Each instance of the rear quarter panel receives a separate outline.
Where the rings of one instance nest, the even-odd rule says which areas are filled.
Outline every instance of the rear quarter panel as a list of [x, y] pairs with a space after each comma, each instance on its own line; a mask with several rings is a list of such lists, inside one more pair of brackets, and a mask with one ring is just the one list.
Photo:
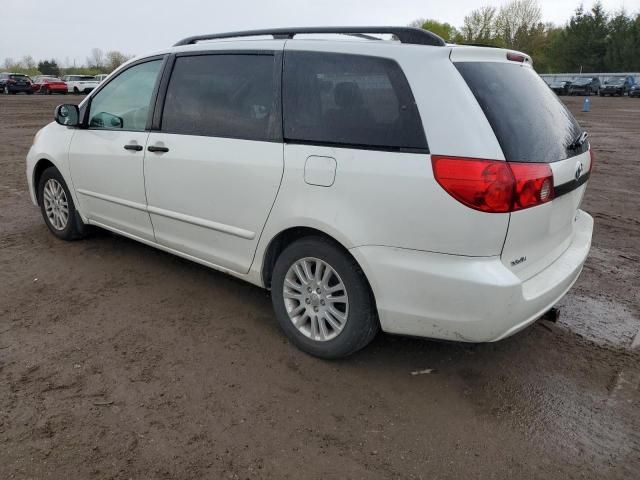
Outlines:
[[[280, 190], [259, 244], [254, 269], [262, 265], [264, 252], [271, 240], [280, 232], [290, 227], [307, 226], [321, 230], [337, 239], [347, 248], [369, 245], [377, 245], [469, 256], [500, 256], [510, 214], [489, 214], [470, 209], [449, 196], [435, 181], [429, 154], [404, 153], [357, 149], [285, 144], [285, 170]], [[450, 48], [387, 44], [376, 44], [373, 50], [368, 42], [332, 42], [329, 51], [376, 56], [397, 60], [410, 83], [419, 110], [431, 153], [450, 155], [504, 159], [500, 147], [490, 126], [468, 87], [449, 60]], [[331, 187], [309, 185], [304, 182], [304, 164], [310, 155], [333, 157], [337, 163], [335, 182]], [[327, 41], [297, 40], [286, 44], [286, 49], [327, 52]]]

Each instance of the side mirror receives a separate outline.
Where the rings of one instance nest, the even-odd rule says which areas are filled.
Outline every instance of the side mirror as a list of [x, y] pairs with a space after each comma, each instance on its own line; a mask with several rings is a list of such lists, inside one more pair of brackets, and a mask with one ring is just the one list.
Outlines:
[[80, 122], [79, 119], [80, 116], [78, 106], [73, 104], [63, 104], [56, 107], [55, 112], [55, 121], [59, 124], [65, 126], [74, 127], [78, 126]]

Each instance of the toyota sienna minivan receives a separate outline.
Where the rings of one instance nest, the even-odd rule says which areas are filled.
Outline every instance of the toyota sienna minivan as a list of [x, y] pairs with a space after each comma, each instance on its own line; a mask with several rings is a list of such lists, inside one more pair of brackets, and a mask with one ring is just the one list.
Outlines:
[[171, 48], [129, 61], [96, 88], [80, 105], [59, 105], [53, 122], [38, 132], [26, 160], [30, 194], [52, 233], [65, 241], [80, 238], [95, 225], [270, 289], [277, 322], [292, 342], [307, 353], [326, 358], [344, 357], [367, 345], [379, 330], [389, 333], [468, 342], [493, 342], [514, 334], [542, 316], [569, 290], [580, 274], [590, 247], [593, 219], [579, 208], [593, 164], [586, 133], [532, 67], [531, 57], [511, 50], [447, 44], [431, 32], [409, 28], [361, 27], [265, 30], [190, 37]]

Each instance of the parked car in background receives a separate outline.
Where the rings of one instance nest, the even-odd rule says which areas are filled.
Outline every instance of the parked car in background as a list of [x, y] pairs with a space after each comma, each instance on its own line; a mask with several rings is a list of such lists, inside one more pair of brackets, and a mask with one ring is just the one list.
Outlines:
[[31, 80], [27, 75], [16, 73], [5, 72], [0, 74], [0, 92], [7, 94], [25, 93], [29, 95], [33, 93]]
[[639, 97], [640, 99], [640, 84], [637, 83], [633, 85], [629, 91], [629, 97]]
[[44, 94], [48, 95], [56, 93], [61, 94], [68, 94], [68, 88], [67, 84], [60, 79], [55, 77], [47, 76], [40, 76], [34, 78], [33, 86], [33, 90], [35, 93]]
[[555, 81], [550, 84], [551, 89], [558, 95], [567, 95], [572, 82], [570, 81]]
[[95, 78], [97, 81], [101, 83], [102, 82], [108, 77], [108, 74], [98, 74], [100, 75], [96, 75]]
[[98, 86], [100, 82], [93, 76], [83, 75], [67, 75], [62, 78], [62, 80], [67, 83], [68, 93], [80, 94], [84, 93], [85, 94], [89, 93]]
[[[88, 225], [96, 225], [270, 289], [276, 318], [288, 338], [303, 351], [325, 358], [343, 357], [367, 345], [378, 331], [469, 342], [499, 341], [530, 325], [562, 298], [578, 278], [590, 248], [593, 218], [579, 208], [593, 164], [587, 134], [537, 74], [528, 55], [503, 49], [449, 45], [431, 32], [405, 27], [333, 28], [267, 30], [272, 39], [246, 39], [266, 31], [188, 37], [167, 50], [126, 63], [81, 103], [58, 106], [54, 121], [37, 133], [27, 157], [27, 177], [31, 198], [53, 235], [68, 240], [81, 237]], [[296, 39], [298, 33], [393, 33], [399, 41]], [[473, 127], [473, 136], [460, 134]]]
[[633, 85], [635, 85], [635, 81], [634, 77], [630, 76], [622, 77], [612, 77], [606, 80], [604, 84], [600, 90], [600, 96], [604, 96], [608, 95], [615, 96], [622, 96], [628, 93]]
[[601, 83], [598, 77], [579, 77], [574, 80], [571, 83], [568, 90], [569, 95], [586, 95], [599, 94]]

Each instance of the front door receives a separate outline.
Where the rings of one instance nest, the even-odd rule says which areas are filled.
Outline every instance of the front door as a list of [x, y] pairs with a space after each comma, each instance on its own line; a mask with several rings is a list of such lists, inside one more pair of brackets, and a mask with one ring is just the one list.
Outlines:
[[150, 241], [154, 240], [152, 225], [146, 209], [143, 162], [148, 135], [147, 122], [158, 76], [162, 66], [162, 59], [157, 58], [133, 66], [125, 70], [112, 80], [90, 100], [88, 128], [79, 129], [74, 133], [69, 150], [69, 159], [72, 180], [77, 193], [80, 210], [91, 222]]
[[160, 131], [150, 132], [144, 166], [148, 207], [158, 243], [217, 266], [240, 273], [246, 273], [251, 264], [258, 240], [276, 196], [283, 173], [283, 145], [281, 139], [279, 88], [281, 66], [279, 55], [273, 52], [253, 53], [249, 55], [235, 53], [198, 55], [183, 54], [176, 58], [166, 94]]

